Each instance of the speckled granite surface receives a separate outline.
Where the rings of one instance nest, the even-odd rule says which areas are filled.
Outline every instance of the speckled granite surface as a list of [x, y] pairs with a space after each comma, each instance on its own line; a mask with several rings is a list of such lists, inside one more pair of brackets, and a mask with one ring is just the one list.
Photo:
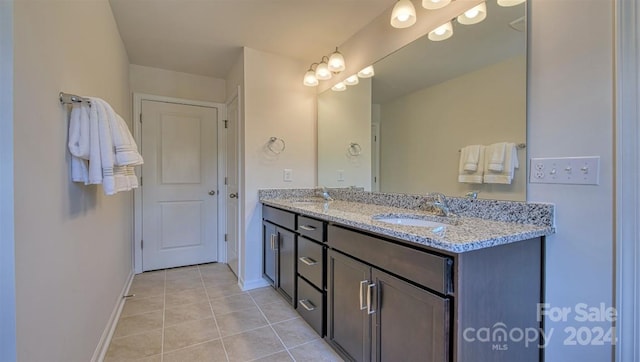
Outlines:
[[[260, 190], [259, 195], [262, 203], [317, 218], [400, 239], [451, 252], [464, 252], [538, 237], [554, 233], [554, 206], [550, 204], [459, 198], [448, 198], [450, 209], [459, 216], [453, 217], [442, 217], [421, 209], [424, 203], [434, 200], [432, 196], [376, 193], [346, 189], [330, 189], [329, 192], [335, 201], [327, 202], [317, 197], [318, 193], [316, 189], [292, 189], [290, 190]], [[443, 227], [425, 227], [390, 224], [375, 219], [381, 215], [394, 215], [415, 217], [442, 223]]]

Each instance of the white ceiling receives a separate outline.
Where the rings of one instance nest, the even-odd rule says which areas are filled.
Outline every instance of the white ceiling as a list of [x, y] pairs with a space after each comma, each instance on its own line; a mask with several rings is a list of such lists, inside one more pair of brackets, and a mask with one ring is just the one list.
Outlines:
[[140, 65], [221, 78], [225, 78], [244, 46], [297, 59], [311, 63], [328, 54], [388, 8], [397, 0], [110, 0], [111, 7], [128, 54], [130, 63]]

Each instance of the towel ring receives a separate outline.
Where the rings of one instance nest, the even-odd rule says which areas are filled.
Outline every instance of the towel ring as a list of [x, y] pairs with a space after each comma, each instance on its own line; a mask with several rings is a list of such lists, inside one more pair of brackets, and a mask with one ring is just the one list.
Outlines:
[[268, 149], [275, 154], [279, 154], [285, 150], [286, 146], [285, 142], [283, 139], [276, 137], [270, 137], [269, 142], [268, 140], [267, 147]]
[[349, 155], [354, 156], [358, 156], [361, 154], [362, 150], [362, 147], [357, 143], [353, 142], [349, 144], [348, 151]]

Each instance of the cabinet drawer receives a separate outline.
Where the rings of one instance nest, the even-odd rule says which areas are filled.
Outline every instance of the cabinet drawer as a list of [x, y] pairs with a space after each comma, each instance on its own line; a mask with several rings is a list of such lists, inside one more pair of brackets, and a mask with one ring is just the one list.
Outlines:
[[262, 213], [263, 219], [268, 221], [274, 224], [287, 228], [291, 230], [295, 230], [295, 214], [287, 211], [282, 210], [268, 206], [263, 206]]
[[297, 264], [298, 274], [302, 276], [312, 283], [316, 288], [323, 290], [323, 272], [324, 268], [323, 247], [322, 245], [302, 237], [298, 237], [298, 255]]
[[317, 290], [302, 278], [298, 277], [298, 302], [296, 309], [301, 316], [320, 336], [324, 336], [324, 294]]
[[298, 233], [318, 242], [325, 242], [325, 231], [324, 233], [325, 223], [322, 221], [302, 216], [298, 216], [298, 224], [297, 231]]
[[330, 247], [334, 248], [377, 267], [395, 274], [443, 294], [453, 294], [452, 277], [452, 259], [415, 249], [379, 238], [340, 227], [330, 225], [328, 229], [328, 243]]

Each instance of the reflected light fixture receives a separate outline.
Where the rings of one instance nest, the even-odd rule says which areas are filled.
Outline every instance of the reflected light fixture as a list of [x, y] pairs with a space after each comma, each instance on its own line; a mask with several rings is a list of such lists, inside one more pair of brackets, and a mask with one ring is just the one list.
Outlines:
[[453, 30], [451, 20], [428, 33], [428, 38], [433, 41], [441, 41], [447, 39], [453, 35]]
[[361, 78], [369, 78], [374, 76], [375, 74], [374, 69], [372, 65], [370, 65], [361, 70], [357, 73], [357, 76]]
[[452, 0], [422, 0], [422, 7], [429, 10], [434, 10], [442, 8], [448, 5], [451, 1]]
[[406, 28], [411, 26], [415, 24], [416, 20], [416, 13], [415, 8], [413, 4], [410, 0], [398, 0], [393, 9], [390, 22], [394, 28]]
[[340, 82], [336, 84], [331, 88], [334, 91], [345, 91], [347, 89], [346, 85], [342, 82]]
[[500, 6], [505, 7], [509, 7], [513, 6], [518, 5], [525, 2], [527, 0], [497, 0], [497, 4]]
[[346, 66], [344, 58], [342, 54], [338, 51], [338, 47], [337, 46], [335, 52], [330, 55], [328, 62], [328, 68], [331, 72], [336, 73], [338, 73], [346, 69]]
[[476, 24], [482, 21], [486, 18], [487, 14], [486, 2], [484, 2], [466, 11], [462, 14], [457, 17], [457, 21], [461, 24], [467, 25]]
[[313, 66], [319, 64], [317, 63], [313, 63], [307, 71], [304, 76], [303, 84], [306, 86], [317, 86], [319, 83], [314, 71]]
[[315, 75], [318, 80], [326, 80], [331, 79], [332, 75], [332, 73], [329, 69], [327, 62], [325, 61], [325, 57], [328, 61], [328, 58], [325, 56], [324, 55], [321, 61], [316, 68]]
[[355, 74], [345, 79], [344, 82], [347, 85], [351, 86], [356, 85], [359, 83], [359, 79], [357, 75]]

